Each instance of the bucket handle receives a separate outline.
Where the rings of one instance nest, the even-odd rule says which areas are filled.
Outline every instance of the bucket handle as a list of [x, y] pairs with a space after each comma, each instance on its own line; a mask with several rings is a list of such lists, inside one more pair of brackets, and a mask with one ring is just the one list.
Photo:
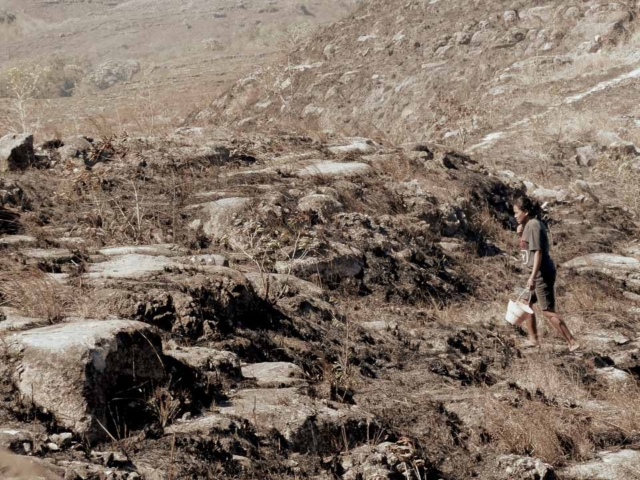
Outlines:
[[519, 302], [523, 296], [527, 293], [528, 293], [528, 302], [527, 302], [528, 304], [531, 300], [532, 295], [531, 290], [527, 289], [523, 289], [522, 293], [519, 295], [516, 301], [517, 302]]

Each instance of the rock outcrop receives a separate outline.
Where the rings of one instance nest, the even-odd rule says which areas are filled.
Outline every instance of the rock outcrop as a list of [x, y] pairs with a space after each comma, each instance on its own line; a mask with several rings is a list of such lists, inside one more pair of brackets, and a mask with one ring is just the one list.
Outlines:
[[125, 390], [136, 387], [140, 382], [161, 382], [166, 374], [162, 361], [162, 346], [159, 338], [152, 327], [142, 323], [122, 320], [89, 321], [85, 320], [24, 331], [10, 335], [6, 340], [16, 362], [13, 372], [13, 379], [24, 401], [51, 412], [59, 425], [69, 428], [91, 441], [106, 437], [108, 428], [114, 420], [110, 415], [111, 403]]

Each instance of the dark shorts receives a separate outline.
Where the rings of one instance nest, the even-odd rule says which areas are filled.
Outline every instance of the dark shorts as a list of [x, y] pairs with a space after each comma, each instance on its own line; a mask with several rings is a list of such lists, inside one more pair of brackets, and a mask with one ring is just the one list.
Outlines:
[[555, 297], [555, 289], [556, 273], [554, 270], [553, 272], [543, 275], [539, 273], [535, 280], [535, 289], [532, 293], [531, 300], [531, 304], [539, 303], [540, 306], [543, 311], [550, 310], [555, 311], [556, 304]]

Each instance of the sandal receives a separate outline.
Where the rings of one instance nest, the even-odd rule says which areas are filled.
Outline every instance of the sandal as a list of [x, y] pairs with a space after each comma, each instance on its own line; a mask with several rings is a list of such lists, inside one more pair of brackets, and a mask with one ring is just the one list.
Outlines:
[[569, 347], [569, 352], [574, 352], [581, 348], [581, 346], [578, 342], [575, 343]]

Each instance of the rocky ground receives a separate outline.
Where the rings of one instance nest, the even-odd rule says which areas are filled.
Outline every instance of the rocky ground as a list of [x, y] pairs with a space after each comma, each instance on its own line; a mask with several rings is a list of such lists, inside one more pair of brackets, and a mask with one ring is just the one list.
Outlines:
[[363, 138], [329, 139], [323, 143], [299, 136], [205, 136], [197, 129], [183, 129], [168, 138], [67, 139], [33, 146], [29, 135], [3, 138], [6, 171], [2, 181], [1, 240], [2, 360], [1, 446], [18, 455], [2, 461], [7, 472], [24, 462], [54, 478], [446, 478], [625, 478], [640, 465], [636, 451], [639, 356], [636, 321], [640, 310], [640, 253], [633, 239], [638, 230], [629, 212], [572, 193], [548, 206], [556, 260], [562, 265], [559, 291], [567, 321], [584, 346], [574, 355], [548, 330], [541, 351], [524, 350], [523, 334], [503, 321], [505, 302], [521, 281], [510, 204], [530, 187], [510, 174], [493, 171], [461, 153], [436, 145], [414, 144], [392, 149]]
[[[238, 56], [238, 73], [254, 70], [179, 127], [169, 119], [161, 136], [97, 128], [94, 136], [9, 134], [0, 137], [0, 478], [97, 479], [313, 478], [318, 479], [640, 479], [640, 342], [639, 156], [637, 127], [637, 6], [629, 2], [453, 2], [363, 1], [355, 13], [283, 52], [280, 63], [255, 65]], [[542, 349], [526, 349], [524, 332], [504, 322], [506, 303], [527, 280], [519, 262], [512, 203], [523, 194], [541, 201], [551, 235], [552, 254], [559, 267], [558, 294], [560, 311], [583, 347], [572, 354], [548, 326], [541, 327]], [[63, 7], [102, 18], [113, 10], [153, 14], [144, 2], [62, 2]], [[0, 28], [16, 28], [17, 15], [0, 14]], [[246, 15], [238, 4], [224, 14]]]

